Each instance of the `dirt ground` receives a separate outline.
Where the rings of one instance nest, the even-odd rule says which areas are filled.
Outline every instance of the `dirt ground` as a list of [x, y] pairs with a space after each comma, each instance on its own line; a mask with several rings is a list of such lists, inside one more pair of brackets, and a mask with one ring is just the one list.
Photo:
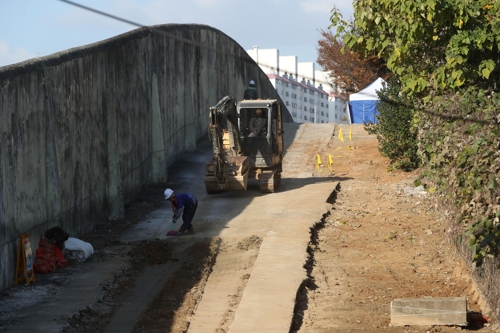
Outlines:
[[[354, 132], [354, 141], [342, 144], [334, 137], [321, 156], [334, 155], [333, 176], [340, 180], [336, 199], [321, 221], [311, 232], [308, 262], [306, 266], [309, 278], [299, 290], [291, 332], [455, 332], [464, 328], [456, 327], [390, 327], [390, 302], [395, 298], [467, 296], [469, 310], [488, 314], [487, 306], [468, 274], [465, 262], [456, 253], [447, 236], [449, 225], [444, 213], [437, 210], [434, 198], [426, 193], [412, 191], [417, 173], [387, 172], [388, 160], [378, 154], [376, 138], [367, 136], [360, 126]], [[105, 260], [111, 253], [130, 256], [130, 267], [116, 274], [114, 281], [104, 286], [102, 302], [83, 310], [69, 318], [64, 333], [91, 332], [102, 332], [119, 305], [130, 294], [137, 278], [146, 267], [188, 257], [153, 301], [132, 332], [167, 332], [179, 333], [187, 331], [192, 314], [203, 294], [203, 290], [218, 255], [232, 251], [246, 252], [250, 260], [255, 260], [262, 240], [256, 236], [245, 240], [230, 248], [219, 239], [198, 239], [180, 251], [174, 247], [176, 243], [153, 240], [130, 244], [122, 244], [117, 240], [121, 232], [163, 203], [164, 183], [149, 188], [127, 207], [125, 219], [107, 223], [82, 239], [93, 244], [96, 254], [88, 260]], [[85, 269], [85, 263], [71, 262], [72, 270], [59, 269], [56, 274], [76, 274], [78, 269]], [[228, 311], [226, 321], [222, 323], [218, 333], [226, 332], [233, 319], [234, 311]], [[491, 325], [469, 326], [468, 330], [494, 331]], [[240, 289], [232, 298], [235, 309], [238, 305], [244, 289]], [[0, 296], [0, 302], [9, 298], [9, 292]], [[330, 172], [324, 169], [322, 177]], [[45, 283], [42, 277], [37, 283]]]
[[[379, 154], [375, 138], [360, 136], [352, 142], [347, 141], [343, 148], [339, 140], [330, 141], [328, 150], [334, 157], [334, 175], [349, 178], [340, 182], [336, 200], [322, 222], [313, 231], [309, 250], [310, 258], [307, 269], [310, 279], [299, 292], [292, 332], [455, 332], [460, 327], [390, 327], [390, 301], [399, 298], [444, 297], [468, 297], [468, 311], [488, 313], [487, 305], [469, 277], [466, 264], [456, 252], [448, 237], [450, 221], [445, 218], [444, 212], [437, 210], [435, 199], [426, 193], [415, 191], [413, 183], [419, 173], [388, 172], [388, 159]], [[493, 326], [470, 322], [469, 330], [493, 331]]]

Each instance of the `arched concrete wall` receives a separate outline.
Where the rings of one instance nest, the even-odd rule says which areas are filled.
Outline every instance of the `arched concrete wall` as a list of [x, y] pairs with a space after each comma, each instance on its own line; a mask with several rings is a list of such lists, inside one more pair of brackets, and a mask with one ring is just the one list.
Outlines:
[[[197, 140], [206, 134], [208, 123], [208, 108], [228, 94], [241, 99], [248, 80], [255, 79], [262, 98], [279, 98], [267, 77], [241, 47], [227, 35], [209, 26], [197, 25], [162, 25], [142, 28], [98, 43], [64, 51], [50, 56], [0, 68], [0, 291], [13, 285], [18, 236], [29, 231], [33, 250], [37, 247], [39, 237], [49, 228], [58, 225], [76, 237], [93, 230], [98, 223], [122, 216], [125, 203], [129, 202], [148, 184], [167, 181], [167, 166], [181, 153], [195, 148]], [[292, 121], [290, 114], [286, 112], [286, 121]]]

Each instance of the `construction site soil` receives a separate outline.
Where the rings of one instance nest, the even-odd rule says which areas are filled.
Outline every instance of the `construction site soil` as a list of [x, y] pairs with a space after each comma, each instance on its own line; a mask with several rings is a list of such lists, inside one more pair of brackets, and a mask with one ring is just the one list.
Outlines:
[[[388, 171], [389, 161], [378, 152], [376, 138], [365, 135], [345, 147], [337, 140], [331, 142], [324, 152], [334, 152], [333, 176], [344, 177], [337, 189], [335, 201], [311, 233], [307, 268], [308, 278], [298, 290], [294, 317], [290, 332], [454, 332], [465, 329], [469, 330], [494, 331], [494, 322], [483, 327], [482, 323], [473, 323], [467, 328], [444, 326], [416, 326], [396, 327], [390, 326], [389, 302], [397, 298], [467, 296], [469, 310], [489, 315], [487, 304], [470, 277], [467, 267], [471, 266], [458, 254], [448, 236], [450, 223], [437, 208], [435, 198], [422, 191], [415, 191], [413, 180], [417, 178], [417, 172]], [[93, 244], [95, 252], [90, 261], [105, 260], [107, 256], [129, 256], [129, 266], [116, 274], [113, 281], [102, 287], [102, 301], [69, 317], [64, 333], [91, 332], [102, 332], [117, 308], [129, 295], [138, 277], [148, 266], [162, 264], [171, 261], [181, 261], [181, 268], [174, 273], [144, 313], [132, 332], [187, 332], [191, 316], [203, 294], [203, 289], [218, 255], [223, 251], [255, 251], [255, 257], [262, 240], [258, 237], [250, 237], [231, 249], [219, 239], [194, 239], [180, 251], [176, 250], [177, 243], [153, 240], [127, 244], [118, 241], [121, 233], [163, 203], [164, 183], [147, 188], [133, 203], [126, 207], [126, 218], [116, 221], [110, 221], [82, 239]], [[77, 274], [87, 264], [72, 261], [69, 269], [61, 269], [52, 274]], [[226, 332], [233, 319], [230, 312], [218, 332]], [[241, 297], [241, 293], [235, 295], [232, 304], [237, 307]], [[0, 300], [10, 298], [7, 291]], [[43, 276], [36, 283], [45, 283]]]

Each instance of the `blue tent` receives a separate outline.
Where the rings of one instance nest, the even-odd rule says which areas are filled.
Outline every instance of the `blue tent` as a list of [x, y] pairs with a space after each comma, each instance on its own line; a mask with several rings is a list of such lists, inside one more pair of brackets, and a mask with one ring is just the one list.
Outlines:
[[376, 92], [383, 88], [383, 84], [385, 81], [381, 78], [379, 78], [373, 82], [365, 88], [359, 92], [349, 96], [349, 106], [350, 110], [351, 123], [367, 123], [371, 122], [376, 123], [376, 119], [375, 116], [378, 115], [377, 106], [379, 98]]

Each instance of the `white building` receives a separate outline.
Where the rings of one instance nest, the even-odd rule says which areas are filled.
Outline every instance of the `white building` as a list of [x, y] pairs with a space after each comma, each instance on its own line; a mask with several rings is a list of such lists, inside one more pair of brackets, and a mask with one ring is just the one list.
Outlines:
[[306, 122], [325, 123], [329, 122], [329, 112], [328, 93], [320, 89], [314, 87], [311, 83], [304, 80], [301, 82], [297, 82], [292, 76], [285, 73], [283, 75], [267, 74], [270, 80], [290, 112], [294, 121], [302, 123]]
[[323, 88], [329, 86], [325, 72], [315, 70], [315, 64], [312, 62], [298, 62], [297, 56], [279, 56], [279, 49], [260, 49], [256, 46], [251, 50], [246, 50], [252, 59], [258, 63], [260, 67], [268, 76], [271, 82], [290, 112], [295, 122], [302, 123], [308, 122], [319, 123], [326, 123], [330, 122], [341, 123], [349, 123], [350, 119], [347, 106], [349, 97], [331, 93]]
[[331, 114], [333, 114], [333, 118], [330, 122], [342, 124], [350, 124], [351, 122], [350, 116], [348, 108], [348, 102], [347, 97], [339, 94], [329, 93], [329, 107], [331, 110]]
[[[350, 124], [351, 122], [348, 106], [348, 101], [349, 99], [347, 95], [332, 93], [334, 92], [330, 91], [328, 99], [329, 103], [330, 122], [342, 124]], [[326, 86], [330, 86], [329, 82], [332, 80], [328, 80], [326, 72], [322, 71], [316, 71], [315, 74], [317, 80]]]

